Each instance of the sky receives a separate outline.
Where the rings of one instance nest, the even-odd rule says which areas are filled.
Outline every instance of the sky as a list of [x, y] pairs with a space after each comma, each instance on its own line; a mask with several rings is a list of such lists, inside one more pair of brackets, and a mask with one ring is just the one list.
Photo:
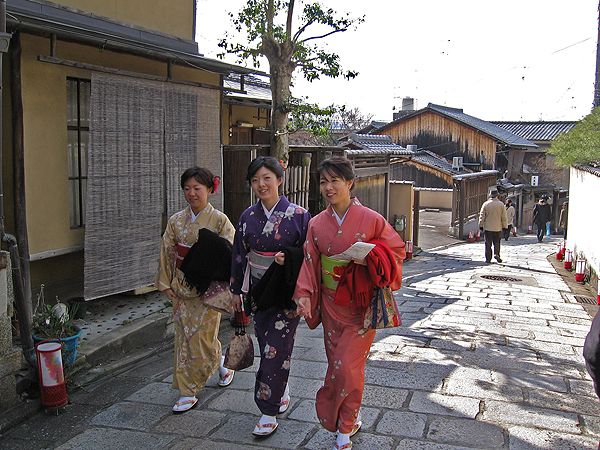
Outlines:
[[[343, 68], [358, 71], [360, 76], [352, 80], [325, 78], [309, 83], [297, 75], [291, 92], [296, 96], [308, 96], [310, 101], [323, 105], [336, 104], [358, 109], [364, 114], [372, 115], [374, 120], [392, 121], [393, 108], [400, 109], [403, 97], [414, 97], [417, 109], [427, 106], [429, 102], [463, 109], [465, 113], [486, 120], [579, 120], [590, 112], [593, 100], [598, 22], [598, 0], [409, 0], [320, 0], [322, 4], [340, 12], [350, 12], [353, 17], [365, 16], [365, 22], [354, 31], [339, 33], [321, 41], [327, 50], [339, 54]], [[226, 12], [237, 12], [245, 2], [241, 0], [198, 0], [197, 35], [200, 53], [215, 58], [219, 50], [217, 43], [231, 24]], [[268, 73], [268, 63], [259, 68]], [[236, 63], [230, 55], [225, 61]]]

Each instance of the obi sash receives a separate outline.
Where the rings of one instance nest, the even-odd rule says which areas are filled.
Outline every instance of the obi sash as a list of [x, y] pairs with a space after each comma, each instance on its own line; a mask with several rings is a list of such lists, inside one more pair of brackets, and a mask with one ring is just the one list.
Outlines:
[[344, 268], [352, 261], [334, 259], [323, 254], [322, 253], [320, 259], [321, 261], [322, 283], [324, 287], [335, 291], [344, 272]]
[[177, 243], [175, 249], [176, 252], [175, 257], [175, 264], [176, 268], [180, 269], [182, 264], [185, 257], [189, 252], [191, 248], [191, 246], [185, 245], [187, 244]]
[[260, 279], [275, 259], [275, 254], [279, 252], [259, 252], [251, 249], [247, 256], [247, 265], [244, 274], [244, 278], [241, 290], [246, 294], [248, 293], [250, 286], [250, 276]]

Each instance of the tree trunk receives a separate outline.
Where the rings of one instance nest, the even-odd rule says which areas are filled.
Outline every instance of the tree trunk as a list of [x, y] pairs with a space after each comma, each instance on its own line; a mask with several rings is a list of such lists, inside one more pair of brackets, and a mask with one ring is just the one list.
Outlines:
[[270, 155], [287, 164], [289, 149], [289, 143], [287, 129], [289, 118], [290, 85], [294, 68], [290, 67], [290, 63], [286, 63], [278, 59], [269, 59], [271, 78], [272, 108], [271, 129], [271, 144]]

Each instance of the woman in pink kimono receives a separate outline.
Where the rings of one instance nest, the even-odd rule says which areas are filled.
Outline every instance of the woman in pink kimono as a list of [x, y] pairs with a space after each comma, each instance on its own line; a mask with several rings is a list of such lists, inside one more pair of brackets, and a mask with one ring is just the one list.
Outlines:
[[344, 157], [334, 157], [322, 162], [319, 168], [321, 193], [328, 204], [327, 209], [313, 218], [309, 224], [305, 246], [305, 257], [298, 280], [294, 296], [299, 314], [305, 317], [309, 327], [314, 328], [322, 321], [328, 366], [324, 383], [316, 395], [316, 409], [319, 420], [324, 428], [337, 434], [334, 450], [348, 449], [352, 447], [350, 437], [358, 431], [362, 424], [359, 416], [364, 386], [364, 373], [367, 357], [375, 335], [375, 330], [362, 331], [365, 310], [352, 300], [349, 305], [344, 306], [334, 302], [338, 283], [347, 263], [330, 257], [344, 251], [357, 242], [384, 241], [390, 249], [398, 267], [396, 279], [391, 282], [391, 289], [399, 289], [401, 282], [401, 265], [405, 255], [404, 243], [397, 233], [380, 214], [364, 206], [355, 198], [351, 197], [354, 175], [351, 162]]

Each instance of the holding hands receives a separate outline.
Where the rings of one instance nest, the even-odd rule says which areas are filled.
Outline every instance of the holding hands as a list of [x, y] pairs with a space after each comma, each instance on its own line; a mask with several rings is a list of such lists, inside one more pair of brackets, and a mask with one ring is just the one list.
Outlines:
[[310, 319], [312, 318], [311, 311], [310, 298], [306, 297], [302, 297], [296, 300], [297, 306], [297, 307], [296, 311], [299, 316]]

